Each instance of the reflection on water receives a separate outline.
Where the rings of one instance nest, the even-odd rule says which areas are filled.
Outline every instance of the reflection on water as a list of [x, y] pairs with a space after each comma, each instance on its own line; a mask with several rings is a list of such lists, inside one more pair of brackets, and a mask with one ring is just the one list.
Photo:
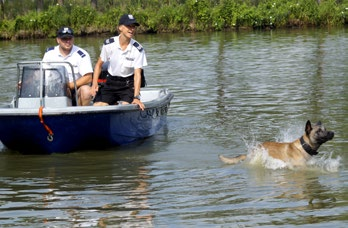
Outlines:
[[[348, 90], [347, 71], [348, 35], [345, 29], [335, 30], [286, 30], [282, 31], [141, 35], [135, 38], [144, 45], [150, 63], [146, 70], [148, 86], [154, 88], [167, 87], [175, 94], [168, 116], [168, 126], [155, 136], [130, 146], [114, 148], [107, 151], [94, 151], [48, 156], [24, 156], [0, 147], [0, 226], [63, 227], [79, 227], [83, 226], [106, 227], [120, 226], [139, 227], [186, 227], [190, 226], [235, 227], [286, 226], [303, 225], [321, 227], [331, 226], [346, 227], [348, 205], [346, 184], [348, 179], [347, 167], [348, 125], [346, 118], [348, 111]], [[321, 146], [319, 154], [306, 169], [287, 169], [272, 165], [243, 163], [232, 166], [222, 164], [218, 158], [218, 154], [233, 156], [246, 153], [251, 146], [261, 141], [293, 141], [302, 134], [307, 120], [316, 121], [321, 120], [328, 129], [335, 131], [335, 138]], [[0, 93], [0, 104], [10, 100], [12, 96], [16, 62], [26, 60], [39, 60], [47, 46], [55, 45], [53, 40], [1, 42]], [[76, 44], [88, 50], [95, 64], [104, 37], [76, 38]]]
[[[112, 153], [101, 152], [95, 153], [91, 152], [86, 156], [78, 153], [70, 155], [34, 156], [17, 156], [5, 155], [5, 162], [1, 164], [2, 181], [1, 194], [2, 203], [0, 209], [0, 220], [2, 225], [16, 224], [17, 226], [26, 225], [28, 219], [34, 224], [45, 224], [61, 226], [68, 224], [95, 226], [101, 226], [112, 223], [123, 225], [128, 223], [145, 224], [146, 226], [152, 223], [153, 214], [149, 211], [148, 198], [148, 186], [149, 172], [146, 161], [140, 159], [129, 161], [125, 154], [119, 154], [118, 158]], [[26, 163], [29, 158], [30, 164]], [[88, 173], [85, 171], [88, 166]]]

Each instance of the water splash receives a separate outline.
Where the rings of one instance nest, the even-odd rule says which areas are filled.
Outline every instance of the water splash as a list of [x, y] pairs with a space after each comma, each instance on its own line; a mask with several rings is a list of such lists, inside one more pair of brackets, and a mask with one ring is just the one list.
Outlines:
[[326, 152], [322, 154], [321, 157], [312, 157], [307, 163], [308, 166], [315, 169], [320, 169], [321, 171], [333, 173], [334, 172], [338, 172], [338, 170], [340, 166], [341, 157], [339, 156], [336, 158], [332, 158], [333, 152]]
[[272, 158], [274, 157], [269, 156], [267, 151], [266, 149], [254, 146], [248, 148], [249, 153], [247, 155], [247, 163], [253, 165], [257, 165], [262, 166], [268, 169], [274, 169], [272, 170], [287, 168], [287, 164], [281, 160], [277, 159]]

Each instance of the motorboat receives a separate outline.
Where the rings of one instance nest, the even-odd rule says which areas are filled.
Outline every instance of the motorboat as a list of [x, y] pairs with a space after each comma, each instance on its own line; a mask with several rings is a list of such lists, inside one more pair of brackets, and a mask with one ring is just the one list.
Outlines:
[[154, 89], [146, 88], [141, 88], [141, 100], [145, 106], [145, 110], [140, 110], [136, 104], [120, 105], [96, 106], [79, 106], [74, 104], [73, 100], [78, 98], [72, 96], [67, 86], [69, 79], [73, 75], [73, 66], [67, 62], [56, 62], [26, 61], [17, 64], [17, 84], [13, 99], [7, 103], [0, 106], [0, 142], [8, 149], [25, 153], [66, 153], [78, 150], [92, 149], [103, 149], [127, 144], [150, 137], [157, 133], [167, 123], [167, 115], [171, 101], [174, 96], [167, 88]]

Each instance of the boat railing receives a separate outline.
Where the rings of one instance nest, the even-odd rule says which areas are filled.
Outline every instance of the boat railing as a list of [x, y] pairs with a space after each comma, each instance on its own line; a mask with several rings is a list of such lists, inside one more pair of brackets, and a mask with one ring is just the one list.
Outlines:
[[[21, 62], [17, 64], [18, 86], [15, 101], [15, 107], [20, 108], [56, 107], [63, 107], [72, 106], [72, 96], [68, 86], [69, 80], [69, 74], [72, 77], [76, 92], [76, 83], [73, 66], [68, 62], [53, 62], [31, 61]], [[77, 102], [77, 93], [75, 93], [75, 98]]]

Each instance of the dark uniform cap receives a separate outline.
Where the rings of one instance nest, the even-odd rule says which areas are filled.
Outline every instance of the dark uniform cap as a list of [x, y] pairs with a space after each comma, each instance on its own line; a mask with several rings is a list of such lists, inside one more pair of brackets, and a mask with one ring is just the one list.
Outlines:
[[138, 26], [140, 25], [136, 20], [133, 15], [129, 14], [125, 14], [121, 16], [119, 21], [119, 25], [126, 25], [126, 26], [134, 24], [134, 25]]
[[63, 27], [59, 29], [57, 33], [57, 37], [60, 38], [69, 37], [73, 37], [74, 35], [73, 30], [69, 27]]

